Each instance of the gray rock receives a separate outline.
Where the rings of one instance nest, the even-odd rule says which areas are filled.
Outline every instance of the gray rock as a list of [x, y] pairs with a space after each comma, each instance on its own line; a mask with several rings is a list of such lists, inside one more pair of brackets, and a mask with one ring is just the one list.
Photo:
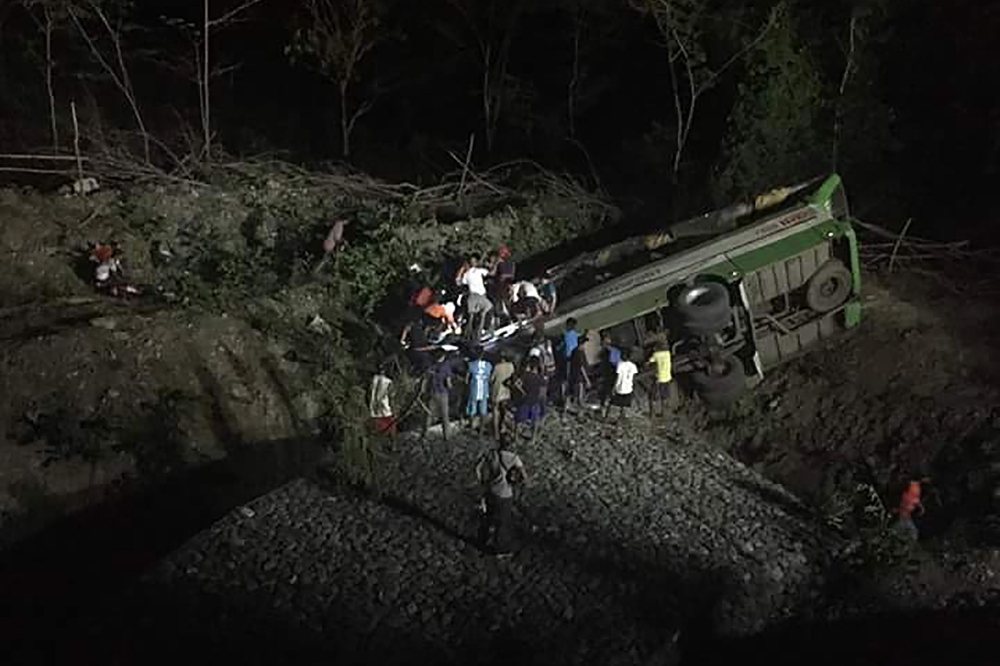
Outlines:
[[119, 323], [117, 319], [113, 317], [100, 317], [89, 320], [90, 325], [107, 330], [114, 330], [118, 328]]

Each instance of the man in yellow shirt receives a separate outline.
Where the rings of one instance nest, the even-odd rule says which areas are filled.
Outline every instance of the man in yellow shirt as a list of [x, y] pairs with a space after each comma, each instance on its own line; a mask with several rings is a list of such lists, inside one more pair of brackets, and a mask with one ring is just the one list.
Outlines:
[[662, 342], [657, 345], [657, 349], [651, 356], [648, 363], [656, 365], [656, 383], [650, 395], [650, 413], [651, 417], [655, 416], [655, 406], [659, 404], [661, 416], [666, 413], [666, 405], [673, 409], [676, 405], [677, 394], [675, 383], [672, 378], [672, 356], [667, 342]]

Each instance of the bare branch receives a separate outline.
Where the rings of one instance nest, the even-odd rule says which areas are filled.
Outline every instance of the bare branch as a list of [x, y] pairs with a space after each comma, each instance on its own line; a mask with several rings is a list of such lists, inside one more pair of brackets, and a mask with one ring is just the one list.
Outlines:
[[772, 10], [766, 23], [756, 37], [746, 44], [714, 71], [710, 72], [707, 80], [699, 88], [699, 93], [703, 92], [723, 73], [737, 61], [759, 45], [771, 30], [777, 23], [779, 12], [779, 7]]
[[150, 136], [146, 128], [143, 117], [138, 105], [125, 61], [121, 41], [121, 18], [117, 28], [112, 26], [106, 15], [94, 1], [90, 0], [88, 4], [103, 25], [114, 50], [118, 69], [109, 63], [93, 38], [88, 32], [71, 4], [67, 4], [67, 10], [74, 24], [87, 44], [92, 54], [123, 95], [131, 108], [143, 140], [145, 160], [147, 164], [151, 162], [150, 143]]
[[[20, 154], [0, 154], [0, 159], [25, 160], [43, 160], [66, 161], [74, 161], [77, 159], [75, 156], [63, 155]], [[86, 162], [87, 158], [81, 158]]]
[[854, 68], [854, 57], [856, 41], [857, 14], [853, 14], [851, 18], [849, 29], [849, 47], [845, 67], [839, 88], [840, 97], [844, 95], [850, 77]]
[[306, 16], [290, 48], [296, 54], [309, 56], [317, 69], [337, 86], [340, 98], [340, 121], [342, 145], [342, 153], [345, 158], [350, 156], [350, 138], [357, 120], [369, 111], [374, 101], [371, 97], [351, 110], [350, 92], [358, 78], [358, 68], [367, 56], [386, 37], [380, 27], [381, 18], [371, 0], [306, 0]]
[[248, 0], [248, 1], [230, 11], [218, 18], [208, 21], [207, 24], [208, 28], [212, 28], [219, 25], [225, 25], [241, 14], [264, 0]]
[[847, 53], [845, 66], [839, 88], [834, 117], [831, 158], [831, 165], [833, 170], [837, 169], [839, 158], [840, 142], [843, 120], [843, 100], [848, 83], [854, 67], [857, 25], [858, 16], [856, 12], [852, 12], [849, 28], [849, 48]]

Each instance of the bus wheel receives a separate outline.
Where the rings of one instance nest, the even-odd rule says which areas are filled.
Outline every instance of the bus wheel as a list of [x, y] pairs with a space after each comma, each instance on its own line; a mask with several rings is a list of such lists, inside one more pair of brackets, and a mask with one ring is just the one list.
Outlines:
[[684, 288], [677, 297], [676, 309], [683, 327], [689, 332], [696, 335], [710, 335], [718, 332], [727, 327], [732, 319], [729, 293], [724, 285], [714, 282], [703, 282]]
[[806, 303], [809, 308], [820, 313], [828, 312], [842, 305], [849, 297], [852, 287], [852, 274], [840, 260], [832, 259], [822, 265], [813, 276], [809, 279], [806, 291]]
[[746, 390], [746, 377], [742, 363], [735, 357], [727, 354], [716, 362], [713, 367], [691, 373], [691, 380], [697, 394], [707, 403], [712, 406], [728, 406], [737, 400]]

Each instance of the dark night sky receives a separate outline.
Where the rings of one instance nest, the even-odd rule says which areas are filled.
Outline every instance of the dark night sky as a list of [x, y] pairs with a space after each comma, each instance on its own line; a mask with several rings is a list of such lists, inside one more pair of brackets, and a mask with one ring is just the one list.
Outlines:
[[[885, 41], [873, 47], [878, 99], [893, 111], [892, 140], [881, 147], [880, 163], [847, 183], [856, 209], [935, 219], [977, 226], [992, 214], [1000, 144], [1000, 0], [856, 0], [868, 6], [883, 5], [890, 9]], [[355, 164], [378, 175], [427, 182], [455, 166], [446, 151], [462, 152], [470, 134], [482, 128], [476, 52], [450, 44], [438, 26], [456, 23], [456, 13], [446, 0], [395, 3], [387, 25], [405, 31], [407, 39], [382, 45], [365, 63], [365, 75], [375, 72], [389, 87], [372, 112], [359, 123], [355, 139]], [[213, 86], [215, 124], [227, 150], [238, 155], [281, 149], [300, 161], [338, 157], [336, 89], [319, 75], [289, 62], [284, 52], [297, 2], [264, 0], [246, 14], [247, 20], [216, 35], [212, 50], [217, 61], [242, 63], [240, 69]], [[584, 55], [587, 68], [608, 84], [601, 97], [580, 115], [578, 136], [591, 154], [605, 185], [618, 197], [662, 202], [670, 196], [667, 180], [642, 156], [641, 143], [655, 121], [669, 121], [673, 109], [664, 53], [656, 44], [656, 31], [621, 0], [603, 2], [613, 19], [600, 19], [588, 34], [600, 37]], [[510, 71], [533, 85], [532, 132], [502, 126], [494, 155], [477, 154], [476, 166], [527, 156], [553, 168], [588, 173], [581, 151], [565, 140], [565, 93], [570, 67], [570, 36], [566, 15], [538, 1], [520, 21], [512, 43]], [[742, 71], [737, 66], [702, 100], [689, 151], [692, 190], [704, 188], [721, 145]], [[843, 57], [837, 43], [843, 41], [850, 1], [799, 0], [790, 6], [797, 13], [802, 43], [834, 80]], [[198, 99], [194, 85], [165, 76], [155, 55], [133, 65], [140, 97], [160, 128], [176, 121], [175, 108], [194, 120]], [[8, 5], [0, 20], [7, 98], [45, 100], [36, 69], [13, 51], [33, 42], [29, 24]], [[161, 26], [160, 15], [200, 18], [200, 1], [140, 2], [132, 20], [143, 27], [142, 44], [170, 50], [172, 35]], [[34, 110], [26, 100], [19, 109], [0, 105], [10, 128], [44, 117], [44, 107]], [[121, 103], [104, 90], [101, 110], [123, 125], [130, 119], [115, 110]], [[44, 124], [34, 132], [9, 132], [17, 137], [37, 136], [36, 145], [45, 141]], [[62, 90], [80, 85], [81, 78], [62, 72]], [[218, 1], [212, 14], [239, 3]]]

